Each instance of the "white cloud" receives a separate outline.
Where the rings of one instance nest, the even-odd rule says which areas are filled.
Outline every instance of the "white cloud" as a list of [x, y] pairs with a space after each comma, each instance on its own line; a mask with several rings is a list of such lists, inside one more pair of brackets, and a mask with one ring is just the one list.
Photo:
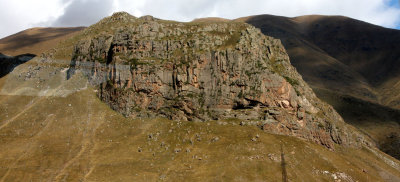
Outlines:
[[114, 0], [73, 0], [64, 10], [63, 14], [51, 23], [51, 25], [56, 26], [88, 26], [97, 22], [103, 17], [110, 15], [112, 12], [112, 7], [114, 4]]
[[[116, 10], [123, 10], [134, 14], [140, 11], [139, 15], [147, 14], [166, 19], [170, 19], [184, 21], [189, 21], [195, 18], [214, 16], [227, 18], [231, 19], [245, 16], [261, 14], [269, 14], [293, 17], [296, 16], [312, 14], [331, 15], [342, 15], [369, 22], [375, 24], [387, 27], [396, 27], [400, 22], [400, 7], [394, 7], [390, 6], [390, 0], [304, 0], [189, 0], [139, 0], [141, 5], [134, 5], [137, 3], [127, 3]], [[127, 0], [117, 0], [128, 2]], [[131, 10], [130, 7], [136, 7]]]
[[66, 3], [61, 0], [34, 0], [36, 1], [28, 0], [12, 0], [14, 1], [6, 0], [0, 0], [0, 5], [1, 9], [0, 14], [0, 37], [3, 37], [31, 27], [37, 24], [51, 20], [61, 16], [63, 8]]
[[113, 12], [121, 11], [125, 11], [128, 12], [133, 15], [139, 17], [144, 15], [143, 10], [145, 8], [143, 8], [146, 3], [146, 0], [137, 0], [133, 1], [129, 0], [114, 0], [115, 7], [114, 5], [113, 10]]
[[334, 15], [343, 15], [358, 19], [382, 26], [394, 28], [400, 24], [400, 7], [389, 6], [396, 0], [288, 0], [133, 0], [34, 0], [0, 0], [0, 4], [2, 8], [0, 12], [0, 37], [2, 37], [33, 26], [87, 26], [116, 11], [126, 11], [135, 16], [140, 16], [149, 14], [164, 19], [169, 19], [183, 21], [189, 21], [195, 18], [215, 16], [227, 18], [231, 19], [246, 16], [261, 14], [269, 14], [293, 17], [295, 16], [311, 14]]

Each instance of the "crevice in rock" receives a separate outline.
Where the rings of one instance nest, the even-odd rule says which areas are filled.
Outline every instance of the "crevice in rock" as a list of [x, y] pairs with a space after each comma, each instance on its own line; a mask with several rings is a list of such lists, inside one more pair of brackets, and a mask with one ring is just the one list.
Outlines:
[[107, 55], [107, 59], [106, 63], [107, 65], [111, 63], [113, 59], [114, 52], [113, 51], [114, 45], [111, 45], [108, 51]]

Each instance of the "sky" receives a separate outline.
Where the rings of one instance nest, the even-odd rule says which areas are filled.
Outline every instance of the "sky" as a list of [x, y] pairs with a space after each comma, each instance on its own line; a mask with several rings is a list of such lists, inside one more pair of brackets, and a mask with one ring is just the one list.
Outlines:
[[113, 13], [119, 11], [125, 11], [135, 16], [151, 15], [163, 19], [183, 21], [190, 21], [196, 18], [207, 17], [221, 17], [231, 19], [252, 15], [265, 14], [277, 15], [290, 17], [313, 14], [328, 15], [341, 15], [346, 16], [389, 28], [393, 28], [400, 29], [400, 0], [33, 0], [0, 0], [0, 38], [7, 36], [32, 27], [57, 27], [88, 26]]

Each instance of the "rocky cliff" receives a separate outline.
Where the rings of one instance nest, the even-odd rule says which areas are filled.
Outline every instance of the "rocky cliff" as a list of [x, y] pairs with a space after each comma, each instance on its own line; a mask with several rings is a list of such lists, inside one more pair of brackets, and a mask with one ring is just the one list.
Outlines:
[[[320, 101], [291, 64], [284, 48], [279, 40], [264, 35], [257, 29], [247, 24], [234, 22], [196, 23], [184, 23], [161, 20], [148, 16], [137, 18], [125, 13], [117, 13], [86, 29], [86, 33], [95, 35], [82, 40], [75, 46], [69, 72], [70, 76], [78, 70], [88, 77], [90, 82], [98, 87], [98, 96], [115, 110], [128, 117], [167, 117], [174, 120], [203, 121], [211, 120], [238, 119], [242, 125], [255, 124], [270, 132], [300, 137], [316, 142], [329, 148], [333, 148], [335, 143], [354, 146], [364, 142], [370, 144], [363, 137], [347, 125], [332, 107]], [[98, 32], [98, 27], [102, 27], [112, 25], [111, 31]]]

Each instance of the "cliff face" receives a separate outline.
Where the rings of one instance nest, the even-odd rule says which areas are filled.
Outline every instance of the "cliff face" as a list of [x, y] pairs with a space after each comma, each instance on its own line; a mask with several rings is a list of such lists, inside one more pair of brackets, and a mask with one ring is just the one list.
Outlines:
[[[348, 127], [332, 107], [320, 101], [291, 65], [284, 48], [279, 40], [264, 35], [257, 29], [247, 24], [230, 22], [212, 23], [182, 23], [159, 20], [149, 16], [138, 18], [122, 13], [118, 13], [99, 22], [97, 26], [114, 21], [121, 25], [110, 33], [100, 33], [91, 38], [80, 41], [75, 47], [69, 75], [79, 70], [86, 75], [91, 83], [98, 86], [98, 96], [115, 110], [129, 117], [156, 117], [161, 116], [176, 120], [203, 121], [235, 118], [241, 120], [241, 125], [254, 124], [261, 126], [264, 130], [275, 133], [296, 136], [317, 142], [329, 148], [333, 148], [333, 144], [357, 145], [362, 142], [367, 142], [359, 134]], [[90, 26], [87, 31], [91, 31]]]

